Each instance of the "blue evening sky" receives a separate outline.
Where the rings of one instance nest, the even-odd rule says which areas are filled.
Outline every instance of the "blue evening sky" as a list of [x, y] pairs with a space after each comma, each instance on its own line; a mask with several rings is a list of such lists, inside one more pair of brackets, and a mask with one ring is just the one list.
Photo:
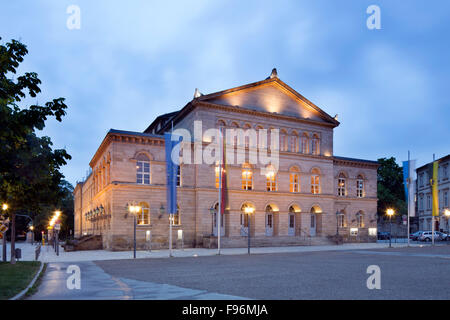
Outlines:
[[[64, 96], [70, 109], [63, 122], [49, 121], [43, 133], [51, 137], [56, 148], [66, 147], [73, 158], [63, 171], [72, 184], [85, 176], [89, 162], [109, 128], [142, 131], [160, 114], [177, 110], [191, 100], [196, 86], [205, 94], [264, 79], [275, 66], [280, 78], [332, 116], [338, 114], [341, 125], [334, 131], [334, 155], [371, 159], [394, 156], [399, 162], [406, 159], [408, 149], [420, 165], [431, 161], [434, 152], [438, 158], [450, 153], [450, 89], [450, 1], [383, 1], [379, 0], [329, 1], [320, 0], [302, 1], [199, 1], [99, 1], [63, 0], [41, 1], [15, 0], [2, 2], [0, 6], [0, 36], [3, 43], [12, 39], [20, 40], [28, 46], [29, 53], [20, 70], [37, 72], [42, 82], [42, 94], [35, 100], [41, 104], [53, 98]], [[367, 7], [373, 3], [381, 8], [381, 30], [370, 30], [366, 27]], [[81, 30], [70, 30], [66, 27], [67, 7], [73, 4], [81, 8]]]

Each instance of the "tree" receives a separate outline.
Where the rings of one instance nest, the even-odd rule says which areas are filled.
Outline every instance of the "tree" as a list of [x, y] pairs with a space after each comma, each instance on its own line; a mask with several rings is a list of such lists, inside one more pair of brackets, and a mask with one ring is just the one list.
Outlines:
[[394, 208], [397, 217], [407, 213], [407, 208], [405, 198], [403, 180], [403, 169], [396, 162], [396, 158], [392, 157], [390, 158], [385, 158], [377, 159], [380, 165], [377, 172], [378, 194], [378, 204], [377, 211], [379, 217], [385, 217], [386, 210], [389, 208]]
[[26, 46], [16, 40], [12, 41], [0, 46], [0, 200], [9, 204], [9, 213], [11, 217], [11, 263], [15, 263], [15, 252], [14, 248], [15, 232], [15, 214], [20, 211], [38, 214], [44, 206], [56, 205], [62, 196], [59, 187], [64, 176], [59, 170], [72, 157], [63, 149], [52, 150], [51, 138], [44, 136], [39, 138], [36, 134], [36, 130], [42, 130], [48, 117], [53, 117], [60, 122], [65, 114], [66, 105], [63, 98], [54, 99], [43, 106], [39, 105], [32, 105], [27, 108], [18, 104], [28, 97], [36, 97], [41, 91], [39, 87], [41, 82], [35, 72], [27, 72], [21, 76], [15, 77], [18, 67], [28, 52]]

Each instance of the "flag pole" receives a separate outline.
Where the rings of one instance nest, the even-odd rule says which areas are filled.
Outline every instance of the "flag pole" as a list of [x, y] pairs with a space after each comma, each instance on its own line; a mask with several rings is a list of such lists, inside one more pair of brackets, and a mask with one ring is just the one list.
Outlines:
[[410, 202], [411, 200], [409, 194], [410, 196], [411, 178], [411, 173], [410, 175], [411, 169], [410, 156], [410, 152], [408, 149], [408, 176], [407, 185], [408, 189], [407, 200], [407, 245], [409, 248], [410, 244]]
[[[434, 215], [433, 208], [434, 204], [434, 200], [433, 196], [432, 197], [432, 212], [431, 216], [432, 230], [432, 245], [433, 247], [435, 243], [434, 234], [435, 228]], [[432, 171], [433, 176], [431, 180], [432, 182], [431, 188], [432, 190], [432, 195], [433, 195], [433, 190], [435, 182], [433, 178], [434, 178], [434, 168], [435, 154], [433, 154], [433, 158]]]
[[217, 221], [218, 249], [218, 255], [220, 255], [220, 245], [221, 231], [222, 205], [223, 205], [221, 200], [222, 196], [222, 174], [223, 176], [222, 160], [223, 154], [222, 156], [223, 149], [222, 151], [223, 145], [223, 138], [222, 133], [219, 129], [219, 150], [220, 148], [219, 155], [219, 193], [218, 208], [218, 212], [216, 217]]

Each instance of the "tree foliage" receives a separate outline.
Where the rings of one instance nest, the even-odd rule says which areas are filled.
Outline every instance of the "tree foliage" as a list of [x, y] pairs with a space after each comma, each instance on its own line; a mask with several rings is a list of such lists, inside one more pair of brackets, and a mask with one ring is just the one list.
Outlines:
[[405, 198], [403, 180], [403, 169], [396, 162], [396, 158], [392, 157], [390, 158], [383, 158], [377, 159], [380, 165], [377, 172], [378, 194], [378, 215], [384, 217], [387, 209], [392, 207], [395, 211], [397, 217], [407, 213], [407, 208]]
[[64, 98], [58, 98], [46, 103], [42, 106], [37, 104], [27, 107], [22, 105], [27, 98], [35, 98], [41, 91], [39, 86], [41, 82], [35, 72], [27, 72], [20, 76], [16, 75], [19, 66], [28, 52], [26, 46], [18, 41], [13, 40], [5, 44], [0, 44], [0, 201], [8, 202], [11, 212], [27, 212], [36, 215], [44, 212], [46, 207], [57, 207], [67, 195], [65, 189], [61, 189], [62, 184], [67, 187], [67, 183], [62, 181], [64, 177], [60, 170], [71, 157], [64, 149], [53, 150], [51, 139], [46, 136], [38, 136], [35, 131], [42, 130], [45, 126], [45, 122], [50, 116], [60, 122], [66, 113], [67, 106], [64, 102]]

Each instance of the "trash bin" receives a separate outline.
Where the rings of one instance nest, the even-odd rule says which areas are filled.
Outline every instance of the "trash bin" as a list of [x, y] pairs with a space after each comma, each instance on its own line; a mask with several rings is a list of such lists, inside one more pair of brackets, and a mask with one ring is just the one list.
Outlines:
[[21, 250], [20, 248], [16, 248], [15, 251], [15, 255], [16, 259], [20, 259], [22, 258], [21, 255]]

